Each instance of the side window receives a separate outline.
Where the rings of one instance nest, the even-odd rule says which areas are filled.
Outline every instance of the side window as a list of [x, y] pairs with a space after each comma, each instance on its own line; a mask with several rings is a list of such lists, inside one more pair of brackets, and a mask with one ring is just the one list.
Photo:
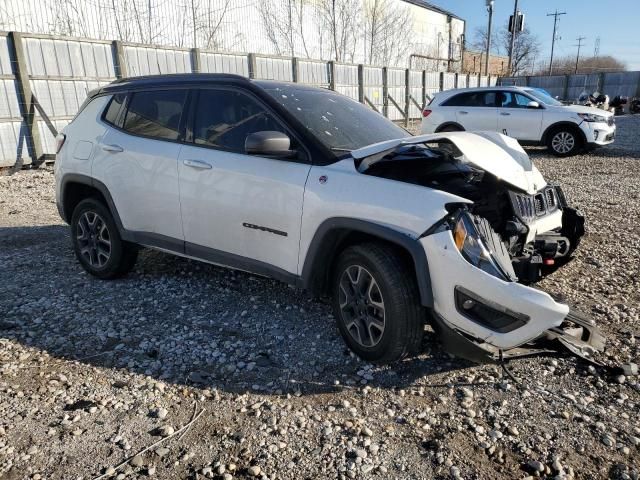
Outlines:
[[528, 103], [531, 101], [527, 96], [514, 92], [500, 92], [499, 97], [499, 101], [498, 105], [503, 108], [527, 108]]
[[[204, 145], [216, 147], [238, 153], [245, 153], [245, 140], [249, 134], [261, 131], [279, 131], [291, 136], [268, 110], [247, 94], [235, 91], [208, 89], [201, 89], [199, 93], [194, 123], [194, 142], [199, 145]], [[292, 138], [291, 149], [297, 149]]]
[[119, 126], [117, 122], [119, 113], [123, 103], [126, 97], [126, 93], [121, 93], [113, 96], [108, 105], [105, 111], [103, 119], [108, 123], [117, 126]]
[[474, 91], [470, 93], [464, 93], [456, 95], [443, 103], [442, 106], [472, 106], [475, 100], [475, 96]]
[[157, 91], [135, 92], [129, 101], [123, 128], [130, 133], [162, 139], [177, 140], [179, 135], [179, 127], [186, 96], [186, 90], [159, 90]]

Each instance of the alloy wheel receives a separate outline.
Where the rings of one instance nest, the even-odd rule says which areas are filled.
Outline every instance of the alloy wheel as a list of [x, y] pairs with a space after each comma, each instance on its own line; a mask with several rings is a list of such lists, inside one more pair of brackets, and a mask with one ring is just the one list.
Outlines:
[[111, 238], [109, 230], [106, 223], [102, 217], [93, 211], [87, 211], [82, 214], [77, 224], [77, 233], [76, 238], [78, 243], [80, 254], [93, 268], [101, 268], [108, 262], [111, 255]]
[[385, 310], [383, 297], [377, 282], [371, 273], [361, 266], [353, 265], [345, 269], [340, 277], [339, 288], [339, 304], [345, 327], [354, 341], [365, 347], [373, 347], [379, 343], [382, 338], [385, 327]]
[[569, 132], [562, 131], [557, 133], [556, 133], [552, 139], [552, 148], [557, 152], [561, 154], [565, 154], [569, 152], [574, 148], [575, 144], [575, 139], [574, 135]]

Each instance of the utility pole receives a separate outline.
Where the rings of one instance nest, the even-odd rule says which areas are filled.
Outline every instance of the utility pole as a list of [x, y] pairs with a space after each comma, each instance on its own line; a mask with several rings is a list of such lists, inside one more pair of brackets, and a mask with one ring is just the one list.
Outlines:
[[581, 36], [577, 38], [578, 44], [573, 46], [577, 46], [578, 47], [576, 61], [575, 68], [575, 72], [573, 73], [577, 74], [578, 70], [579, 58], [580, 53], [580, 49], [582, 45], [582, 41], [586, 39], [586, 37], [582, 36]]
[[[487, 39], [486, 47], [485, 64], [485, 75], [489, 76], [489, 62], [491, 42], [492, 28], [492, 21], [494, 0], [486, 0], [487, 8], [489, 16], [488, 22]], [[481, 71], [481, 65], [480, 68]]]
[[598, 57], [600, 49], [600, 37], [597, 37], [595, 41], [594, 48], [594, 57]]
[[555, 13], [548, 13], [547, 16], [554, 16], [554, 24], [552, 42], [551, 51], [551, 55], [549, 67], [549, 75], [553, 74], [552, 73], [552, 64], [553, 60], [554, 48], [556, 37], [557, 22], [558, 16], [566, 14], [566, 12], [558, 12], [556, 8]]
[[513, 22], [513, 26], [511, 34], [511, 40], [509, 54], [509, 67], [510, 75], [513, 70], [513, 66], [514, 52], [516, 32], [517, 28], [516, 27], [518, 16], [518, 0], [515, 0], [514, 5]]

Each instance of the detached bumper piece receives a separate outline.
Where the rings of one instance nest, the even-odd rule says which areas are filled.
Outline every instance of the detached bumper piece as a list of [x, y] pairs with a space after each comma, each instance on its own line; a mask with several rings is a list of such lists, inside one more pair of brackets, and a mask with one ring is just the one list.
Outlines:
[[594, 320], [584, 314], [573, 309], [571, 309], [564, 322], [558, 327], [553, 328], [545, 332], [545, 338], [549, 340], [558, 342], [559, 346], [570, 353], [588, 362], [600, 366], [604, 366], [595, 359], [598, 353], [603, 351], [605, 346], [605, 338], [597, 327]]

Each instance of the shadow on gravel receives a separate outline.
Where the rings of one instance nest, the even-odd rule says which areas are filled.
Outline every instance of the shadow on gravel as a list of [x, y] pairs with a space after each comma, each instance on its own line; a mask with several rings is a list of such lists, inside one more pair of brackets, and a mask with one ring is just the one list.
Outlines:
[[[147, 375], [161, 381], [239, 393], [253, 391], [265, 394], [287, 393], [309, 395], [339, 391], [364, 383], [380, 388], [404, 388], [429, 375], [472, 367], [470, 363], [451, 359], [426, 338], [423, 354], [390, 367], [377, 367], [363, 363], [350, 355], [338, 333], [328, 302], [310, 298], [300, 291], [275, 281], [224, 269], [150, 250], [142, 250], [134, 272], [125, 278], [111, 281], [100, 281], [84, 273], [73, 255], [66, 225], [52, 225], [40, 227], [0, 228], [0, 262], [2, 266], [0, 296], [0, 338], [10, 339], [39, 350], [24, 362], [28, 369], [34, 368], [42, 351], [58, 359], [76, 361], [106, 369], [121, 370]], [[118, 388], [126, 388], [129, 384], [116, 382]]]

